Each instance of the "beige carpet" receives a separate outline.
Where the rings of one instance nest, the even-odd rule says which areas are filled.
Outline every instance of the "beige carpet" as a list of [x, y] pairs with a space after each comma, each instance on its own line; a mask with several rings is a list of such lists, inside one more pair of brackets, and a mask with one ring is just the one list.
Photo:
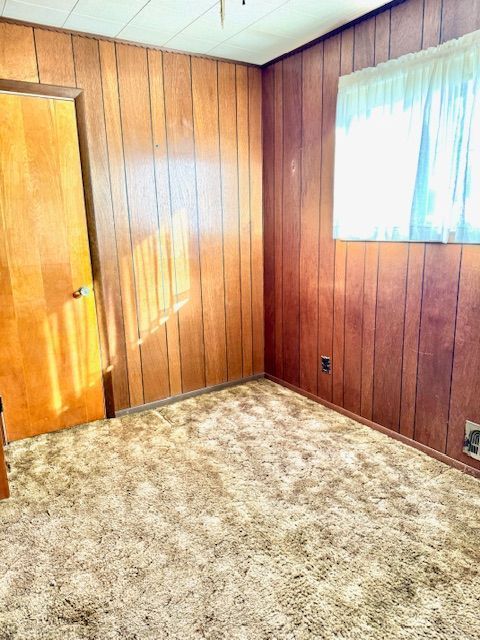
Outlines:
[[101, 640], [220, 639], [451, 640], [480, 638], [480, 483], [384, 436], [271, 383], [261, 380], [146, 413], [97, 423], [11, 445], [9, 451], [13, 499], [0, 504], [0, 639], [97, 639]]

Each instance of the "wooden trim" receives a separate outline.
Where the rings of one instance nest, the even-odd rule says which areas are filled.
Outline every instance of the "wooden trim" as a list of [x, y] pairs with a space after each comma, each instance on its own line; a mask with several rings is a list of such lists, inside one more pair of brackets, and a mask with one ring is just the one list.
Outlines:
[[277, 62], [293, 55], [301, 52], [354, 26], [400, 4], [406, 2], [406, 0], [391, 0], [391, 1], [367, 13], [362, 15], [357, 18], [302, 45], [286, 53], [282, 54], [260, 66], [263, 69]]
[[[70, 99], [75, 102], [75, 107], [84, 196], [89, 248], [96, 302], [97, 327], [101, 337], [100, 344], [108, 344], [108, 337], [106, 319], [101, 312], [104, 307], [104, 302], [101, 287], [95, 285], [100, 282], [101, 274], [100, 261], [97, 248], [98, 244], [96, 235], [95, 216], [91, 183], [89, 153], [87, 140], [86, 123], [83, 89], [5, 79], [0, 79], [0, 92], [10, 92], [19, 94], [53, 98]], [[114, 400], [108, 353], [102, 348], [100, 352], [102, 363], [104, 399], [106, 417], [114, 417]]]
[[97, 234], [90, 161], [87, 132], [85, 100], [84, 91], [80, 90], [75, 100], [75, 106], [82, 176], [83, 180], [86, 217], [91, 262], [96, 304], [97, 325], [100, 339], [100, 350], [102, 362], [105, 407], [106, 417], [113, 417], [115, 401], [108, 346], [109, 342], [107, 319], [105, 314], [106, 302], [101, 284], [102, 273], [100, 256], [98, 248], [99, 244]]
[[77, 88], [20, 81], [5, 79], [0, 79], [0, 92], [8, 92], [27, 95], [32, 95], [40, 97], [45, 97], [76, 100], [82, 92], [82, 90]]
[[7, 474], [7, 470], [4, 456], [4, 452], [2, 440], [0, 437], [0, 500], [8, 498], [10, 495], [8, 479]]
[[248, 67], [261, 68], [261, 65], [219, 57], [185, 51], [143, 43], [91, 33], [82, 32], [28, 21], [24, 21], [5, 17], [0, 17], [0, 22], [50, 31], [102, 41], [125, 44], [142, 48], [184, 55], [188, 56], [241, 65]]
[[410, 446], [443, 463], [471, 476], [480, 479], [480, 469], [476, 469], [454, 459], [445, 454], [411, 439], [398, 432], [389, 429], [377, 423], [367, 419], [321, 398], [314, 394], [303, 390], [270, 374], [266, 373], [265, 378], [308, 398], [353, 420], [378, 431], [402, 443]]
[[121, 417], [126, 415], [154, 409], [160, 407], [168, 405], [194, 397], [218, 391], [243, 384], [252, 381], [264, 378], [265, 374], [261, 373], [250, 376], [206, 387], [189, 392], [184, 393], [157, 401], [140, 405], [133, 407], [120, 410], [115, 413], [115, 417]]

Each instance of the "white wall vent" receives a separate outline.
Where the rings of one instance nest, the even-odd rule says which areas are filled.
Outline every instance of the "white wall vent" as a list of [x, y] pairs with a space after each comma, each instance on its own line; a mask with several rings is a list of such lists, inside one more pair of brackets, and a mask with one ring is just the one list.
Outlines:
[[463, 452], [475, 459], [480, 460], [480, 425], [470, 421], [466, 421], [465, 432], [465, 438]]

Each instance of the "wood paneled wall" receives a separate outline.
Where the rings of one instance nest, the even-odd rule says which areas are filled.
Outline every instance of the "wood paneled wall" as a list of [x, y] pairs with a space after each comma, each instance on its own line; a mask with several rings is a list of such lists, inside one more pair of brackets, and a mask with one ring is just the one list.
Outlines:
[[102, 347], [105, 371], [112, 380], [114, 410], [118, 410], [263, 372], [261, 72], [257, 68], [150, 49], [0, 21], [0, 78], [81, 88], [86, 132], [96, 253], [98, 257], [97, 298], [107, 330]]
[[[299, 388], [478, 469], [480, 464], [462, 453], [465, 419], [480, 420], [480, 246], [348, 242], [332, 241], [332, 203], [335, 113], [338, 76], [437, 44], [480, 28], [480, 0], [408, 0], [263, 69], [265, 289], [266, 371]], [[332, 357], [332, 375], [321, 372], [320, 354]]]

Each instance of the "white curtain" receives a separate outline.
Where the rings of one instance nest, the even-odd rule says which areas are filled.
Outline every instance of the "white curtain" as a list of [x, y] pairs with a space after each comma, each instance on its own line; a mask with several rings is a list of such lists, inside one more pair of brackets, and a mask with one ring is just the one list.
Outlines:
[[340, 78], [337, 108], [335, 162], [334, 216], [334, 237], [347, 240], [416, 241], [480, 243], [480, 30], [434, 48], [405, 56]]

